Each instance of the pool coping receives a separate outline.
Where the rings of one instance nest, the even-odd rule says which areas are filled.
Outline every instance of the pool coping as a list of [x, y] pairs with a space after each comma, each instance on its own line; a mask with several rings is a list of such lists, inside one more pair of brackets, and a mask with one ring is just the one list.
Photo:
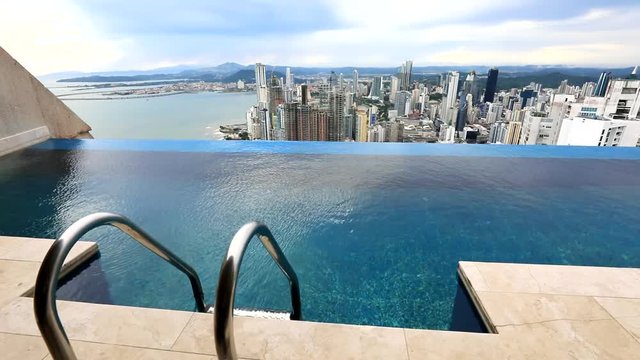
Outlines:
[[[485, 322], [493, 330], [491, 334], [381, 327], [235, 317], [235, 335], [239, 357], [245, 359], [318, 359], [353, 358], [420, 359], [572, 358], [577, 357], [631, 358], [640, 352], [640, 269], [473, 262], [461, 261], [457, 270]], [[107, 358], [214, 359], [213, 314], [204, 313], [63, 301], [57, 301], [60, 316], [74, 348], [80, 358]], [[32, 297], [17, 296], [0, 305], [0, 347], [7, 351], [10, 359], [50, 359], [34, 321]], [[43, 254], [41, 245], [28, 259], [17, 251], [12, 253], [19, 258], [7, 260], [0, 245], [0, 261], [39, 264], [34, 257]], [[96, 250], [95, 242], [88, 245], [67, 264], [68, 271], [90, 258], [87, 254]], [[51, 240], [25, 239], [29, 242], [37, 241], [49, 245]], [[31, 274], [30, 286], [36, 278]]]
[[333, 142], [291, 141], [230, 141], [208, 140], [147, 140], [83, 139], [51, 139], [32, 146], [31, 149], [48, 150], [87, 150], [120, 151], [177, 152], [274, 154], [381, 156], [401, 156], [416, 157], [423, 156], [517, 158], [597, 159], [640, 160], [640, 148], [628, 147], [549, 146], [537, 145], [470, 144], [383, 143]]

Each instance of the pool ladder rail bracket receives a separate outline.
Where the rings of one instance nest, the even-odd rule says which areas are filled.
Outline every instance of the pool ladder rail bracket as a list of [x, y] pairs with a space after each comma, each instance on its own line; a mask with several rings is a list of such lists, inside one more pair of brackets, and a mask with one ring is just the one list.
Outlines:
[[[222, 263], [215, 300], [214, 325], [214, 338], [218, 359], [237, 359], [233, 334], [233, 315], [244, 315], [275, 319], [302, 320], [299, 284], [296, 274], [268, 228], [264, 224], [253, 222], [243, 226], [233, 238]], [[198, 312], [213, 312], [213, 307], [206, 304], [200, 280], [195, 270], [185, 262], [162, 245], [126, 217], [116, 214], [103, 212], [85, 216], [71, 225], [51, 246], [42, 263], [37, 276], [34, 293], [34, 312], [37, 325], [50, 353], [55, 360], [73, 360], [77, 359], [58, 315], [56, 304], [56, 292], [61, 269], [67, 256], [75, 243], [89, 231], [100, 226], [109, 225], [117, 228], [185, 274], [189, 278]], [[289, 281], [291, 293], [292, 313], [234, 309], [235, 292], [241, 261], [248, 244], [256, 234], [268, 252]]]

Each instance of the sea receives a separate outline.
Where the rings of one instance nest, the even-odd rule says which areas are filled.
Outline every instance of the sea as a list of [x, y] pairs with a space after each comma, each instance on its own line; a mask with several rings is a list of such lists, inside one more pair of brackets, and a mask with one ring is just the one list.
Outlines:
[[[220, 125], [239, 124], [246, 123], [245, 114], [248, 108], [256, 102], [255, 92], [210, 92], [188, 93], [145, 98], [123, 97], [112, 99], [106, 99], [105, 93], [119, 90], [132, 89], [132, 87], [113, 87], [106, 89], [91, 88], [99, 83], [71, 83], [45, 82], [44, 84], [83, 120], [91, 126], [94, 138], [105, 139], [222, 139], [223, 134], [219, 132]], [[141, 83], [135, 88], [146, 87], [145, 83]]]

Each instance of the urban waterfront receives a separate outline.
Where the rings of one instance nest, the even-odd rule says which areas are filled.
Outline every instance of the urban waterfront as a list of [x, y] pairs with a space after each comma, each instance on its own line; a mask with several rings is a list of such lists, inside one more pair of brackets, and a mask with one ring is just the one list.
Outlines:
[[[221, 139], [223, 135], [217, 131], [221, 125], [245, 123], [245, 110], [255, 102], [255, 92], [222, 93], [216, 92], [202, 92], [200, 93], [185, 93], [166, 96], [143, 98], [127, 98], [108, 100], [66, 100], [62, 97], [65, 104], [92, 127], [92, 134], [95, 138], [106, 139]], [[59, 85], [48, 87], [57, 95], [68, 93], [69, 89]]]

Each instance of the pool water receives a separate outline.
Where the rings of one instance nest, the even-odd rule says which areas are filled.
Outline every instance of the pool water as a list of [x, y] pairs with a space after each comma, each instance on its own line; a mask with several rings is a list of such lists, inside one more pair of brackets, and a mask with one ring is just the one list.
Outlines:
[[[304, 318], [315, 321], [438, 329], [451, 329], [454, 300], [458, 291], [456, 271], [459, 260], [610, 266], [640, 266], [640, 150], [631, 149], [395, 144], [268, 143], [258, 142], [53, 140], [0, 158], [0, 234], [55, 238], [74, 221], [92, 212], [109, 211], [127, 216], [198, 270], [208, 298], [212, 302], [221, 260], [234, 233], [245, 223], [259, 219], [268, 225], [300, 278]], [[95, 276], [112, 302], [118, 304], [188, 310], [194, 309], [189, 283], [183, 275], [114, 229], [102, 228], [90, 232], [84, 238], [98, 241], [102, 257], [86, 277]], [[288, 284], [257, 240], [253, 242], [243, 262], [236, 300], [238, 308], [289, 309]]]

